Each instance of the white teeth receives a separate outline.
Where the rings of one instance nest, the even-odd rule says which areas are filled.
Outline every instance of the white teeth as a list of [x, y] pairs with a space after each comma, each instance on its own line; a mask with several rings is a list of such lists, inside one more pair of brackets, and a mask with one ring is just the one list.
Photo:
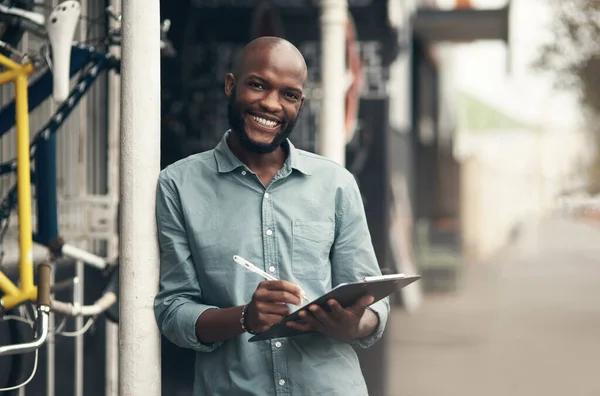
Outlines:
[[265, 119], [260, 117], [254, 116], [251, 117], [256, 121], [256, 122], [262, 126], [269, 127], [275, 127], [277, 124], [277, 122]]

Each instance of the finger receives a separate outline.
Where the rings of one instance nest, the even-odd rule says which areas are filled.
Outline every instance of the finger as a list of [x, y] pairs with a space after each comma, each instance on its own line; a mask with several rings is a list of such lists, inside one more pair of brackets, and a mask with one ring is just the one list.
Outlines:
[[279, 323], [280, 323], [283, 318], [283, 317], [279, 315], [265, 314], [262, 313], [258, 315], [258, 322], [257, 326], [253, 327], [252, 330], [259, 332], [265, 331], [273, 325]]
[[257, 301], [255, 305], [256, 305], [256, 309], [258, 313], [271, 314], [282, 316], [286, 316], [290, 314], [290, 310], [288, 306], [284, 304], [268, 303]]
[[301, 304], [301, 300], [298, 296], [286, 291], [275, 291], [262, 289], [256, 293], [256, 299], [262, 301], [272, 302], [277, 303], [287, 303], [292, 304], [298, 306]]
[[304, 294], [301, 288], [297, 285], [293, 283], [283, 280], [275, 280], [273, 281], [264, 281], [259, 284], [259, 288], [262, 288], [273, 291], [285, 291], [301, 298]]
[[349, 310], [359, 315], [362, 315], [367, 307], [374, 303], [374, 299], [372, 296], [368, 295], [361, 297], [354, 305], [349, 308]]
[[369, 295], [365, 295], [358, 300], [357, 301], [353, 306], [354, 307], [363, 309], [371, 305], [374, 301], [374, 297]]
[[306, 324], [311, 326], [311, 328], [315, 329], [321, 332], [324, 326], [324, 325], [311, 314], [310, 313], [305, 311], [306, 310], [301, 310], [298, 315], [300, 319], [306, 322]]
[[332, 299], [328, 301], [328, 305], [331, 311], [331, 315], [336, 321], [340, 321], [344, 320], [347, 316], [347, 312], [346, 311], [336, 300]]
[[316, 305], [310, 305], [309, 310], [319, 322], [321, 322], [324, 326], [329, 327], [333, 327], [335, 326], [335, 322], [333, 318], [324, 310]]

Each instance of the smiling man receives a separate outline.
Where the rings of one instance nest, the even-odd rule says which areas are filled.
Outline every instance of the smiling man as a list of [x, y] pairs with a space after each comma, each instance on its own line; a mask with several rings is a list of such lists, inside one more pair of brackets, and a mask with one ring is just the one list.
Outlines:
[[[236, 69], [225, 77], [225, 92], [228, 97], [228, 117], [231, 128], [214, 150], [193, 155], [164, 169], [158, 180], [156, 211], [161, 262], [160, 290], [154, 303], [158, 325], [165, 336], [179, 346], [197, 350], [193, 395], [367, 395], [367, 390], [353, 346], [368, 348], [382, 336], [389, 312], [389, 301], [385, 299], [373, 304], [369, 296], [344, 309], [335, 301], [330, 301], [328, 312], [315, 306], [301, 313], [305, 322], [290, 325], [310, 332], [303, 336], [248, 343], [250, 335], [267, 329], [290, 313], [290, 305], [300, 306], [302, 293], [317, 297], [339, 284], [381, 274], [372, 246], [360, 193], [353, 177], [346, 169], [325, 158], [295, 148], [289, 139], [304, 102], [303, 90], [306, 79], [306, 64], [300, 52], [290, 42], [274, 37], [261, 37], [248, 44], [239, 58]], [[240, 255], [281, 280], [265, 281], [233, 262], [233, 255]]]

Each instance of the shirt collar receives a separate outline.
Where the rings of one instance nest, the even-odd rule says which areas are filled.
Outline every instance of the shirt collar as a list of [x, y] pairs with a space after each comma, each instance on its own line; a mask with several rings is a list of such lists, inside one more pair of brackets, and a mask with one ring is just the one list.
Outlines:
[[[227, 173], [239, 168], [245, 166], [230, 149], [227, 143], [227, 139], [232, 130], [228, 130], [223, 136], [221, 140], [216, 147], [214, 151], [215, 161], [216, 159], [217, 167], [219, 173]], [[289, 169], [293, 169], [297, 170], [305, 175], [312, 175], [308, 168], [304, 157], [301, 153], [292, 143], [288, 138], [284, 144], [286, 144], [289, 154], [283, 166], [285, 170]]]

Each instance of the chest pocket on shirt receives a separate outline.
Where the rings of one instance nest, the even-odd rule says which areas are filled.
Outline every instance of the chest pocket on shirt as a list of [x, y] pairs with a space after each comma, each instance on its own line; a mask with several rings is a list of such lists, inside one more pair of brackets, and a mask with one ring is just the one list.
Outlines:
[[292, 234], [293, 238], [292, 245], [292, 270], [295, 276], [300, 279], [323, 279], [330, 269], [329, 256], [334, 237], [334, 223], [331, 221], [303, 221], [297, 220], [292, 223]]

